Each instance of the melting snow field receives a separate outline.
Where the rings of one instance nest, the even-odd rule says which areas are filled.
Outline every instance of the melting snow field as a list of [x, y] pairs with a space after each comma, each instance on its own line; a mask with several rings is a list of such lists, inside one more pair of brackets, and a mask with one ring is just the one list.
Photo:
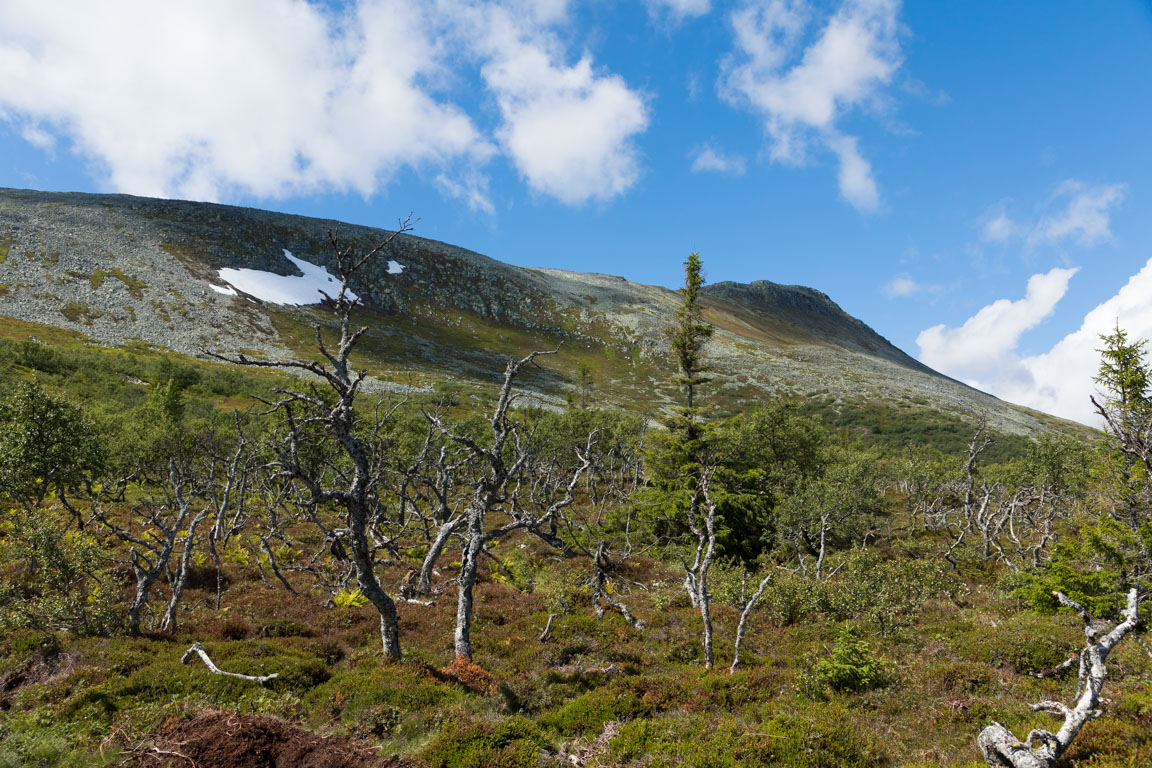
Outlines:
[[387, 266], [387, 274], [398, 274], [402, 273], [405, 268], [405, 266], [393, 260], [389, 260]]
[[[285, 305], [303, 305], [320, 303], [322, 298], [318, 291], [323, 290], [330, 296], [335, 296], [341, 284], [325, 268], [297, 258], [285, 249], [283, 254], [301, 270], [303, 276], [283, 276], [261, 270], [224, 268], [218, 270], [219, 277], [238, 290], [267, 302]], [[389, 261], [389, 273], [395, 274], [403, 270], [403, 266]], [[230, 293], [227, 289], [212, 285], [213, 290], [222, 293]], [[356, 300], [356, 296], [350, 289], [346, 294], [349, 299]], [[398, 267], [393, 273], [392, 265]]]

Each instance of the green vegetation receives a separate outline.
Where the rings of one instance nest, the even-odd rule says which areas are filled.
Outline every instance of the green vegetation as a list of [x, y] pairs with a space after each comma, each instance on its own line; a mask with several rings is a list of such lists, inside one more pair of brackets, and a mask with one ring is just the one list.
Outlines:
[[818, 688], [843, 693], [857, 693], [883, 687], [889, 680], [889, 665], [882, 660], [875, 657], [871, 644], [857, 637], [851, 627], [845, 627], [838, 636], [836, 647], [828, 657], [821, 658], [812, 666], [813, 680]]
[[71, 301], [59, 310], [69, 321], [92, 325], [94, 321], [101, 316], [100, 312], [92, 309], [86, 305]]
[[[355, 379], [291, 378], [281, 369], [223, 365], [137, 345], [101, 349], [73, 332], [13, 321], [0, 331], [0, 767], [131, 765], [199, 712], [224, 710], [239, 724], [269, 714], [307, 731], [343, 735], [413, 766], [942, 766], [979, 766], [975, 737], [993, 720], [1022, 735], [1052, 723], [1027, 705], [1072, 696], [1076, 669], [1054, 671], [1083, 647], [1080, 619], [1052, 596], [1058, 590], [1107, 622], [1118, 619], [1124, 590], [1152, 581], [1152, 500], [1143, 436], [1151, 415], [1146, 352], [1119, 332], [1106, 339], [1101, 379], [1110, 434], [1091, 445], [1067, 439], [1008, 440], [917, 403], [836, 404], [819, 396], [774, 402], [736, 415], [717, 414], [695, 390], [706, 383], [703, 323], [686, 302], [680, 325], [682, 408], [667, 430], [649, 428], [644, 416], [596, 409], [595, 389], [606, 385], [592, 350], [546, 358], [540, 377], [568, 375], [577, 384], [566, 412], [545, 411], [524, 402], [496, 418], [494, 390], [450, 383], [406, 399], [341, 393]], [[1129, 641], [1112, 654], [1103, 716], [1087, 725], [1064, 758], [1068, 763], [1114, 768], [1152, 763], [1152, 660]], [[484, 548], [475, 550], [470, 659], [458, 655], [456, 585], [471, 535], [464, 509], [486, 503]], [[381, 646], [381, 614], [354, 559], [365, 557], [380, 587], [397, 603], [401, 659], [388, 660]], [[706, 615], [683, 581], [699, 545], [709, 550]], [[363, 539], [355, 537], [343, 492], [370, 477]], [[264, 683], [210, 673], [197, 657], [180, 662], [194, 641], [227, 673], [276, 676]], [[728, 673], [741, 616], [747, 619], [739, 669]], [[344, 334], [327, 320], [326, 344]], [[700, 644], [701, 618], [711, 625], [707, 646]], [[510, 336], [503, 341], [512, 352], [529, 339]], [[302, 344], [298, 363], [320, 359]], [[368, 336], [366, 349], [396, 343]], [[322, 420], [347, 406], [350, 418]]]
[[[87, 275], [75, 272], [68, 272], [70, 276], [88, 280], [93, 291], [100, 288], [107, 278], [113, 278], [120, 281], [125, 287], [133, 298], [139, 299], [143, 298], [143, 290], [146, 286], [145, 282], [127, 275], [118, 268], [107, 270], [98, 267], [92, 273]], [[108, 254], [109, 258], [113, 258], [113, 254]]]

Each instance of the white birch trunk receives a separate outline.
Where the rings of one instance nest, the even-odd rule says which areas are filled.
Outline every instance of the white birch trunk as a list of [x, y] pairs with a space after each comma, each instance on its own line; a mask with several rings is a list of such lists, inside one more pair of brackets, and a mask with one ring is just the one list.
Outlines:
[[1055, 768], [1057, 762], [1086, 723], [1101, 714], [1098, 709], [1100, 694], [1108, 674], [1105, 662], [1109, 653], [1137, 624], [1138, 594], [1136, 588], [1128, 592], [1124, 620], [1100, 640], [1090, 616], [1083, 607], [1060, 593], [1054, 593], [1062, 604], [1077, 611], [1084, 621], [1087, 644], [1081, 655], [1079, 687], [1074, 705], [1070, 707], [1060, 702], [1044, 701], [1031, 705], [1032, 710], [1063, 717], [1063, 724], [1056, 734], [1042, 729], [1033, 729], [1022, 743], [1007, 728], [995, 722], [982, 731], [977, 742], [988, 765], [992, 768]]

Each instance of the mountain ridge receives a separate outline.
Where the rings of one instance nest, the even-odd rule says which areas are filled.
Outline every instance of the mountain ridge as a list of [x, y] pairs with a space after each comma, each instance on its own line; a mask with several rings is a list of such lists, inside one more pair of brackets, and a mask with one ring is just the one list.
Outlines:
[[[285, 307], [246, 296], [224, 296], [220, 268], [255, 269], [279, 275], [301, 274], [282, 252], [334, 271], [325, 232], [338, 226], [342, 240], [359, 249], [373, 246], [390, 230], [234, 206], [127, 196], [0, 189], [0, 314], [78, 331], [105, 345], [135, 339], [189, 354], [240, 349], [279, 358], [309, 352], [312, 325], [327, 319], [316, 307]], [[544, 401], [560, 404], [575, 385], [572, 372], [580, 362], [592, 369], [603, 404], [664, 413], [676, 403], [664, 334], [680, 301], [676, 290], [630, 282], [619, 276], [510, 265], [466, 248], [404, 234], [352, 285], [365, 302], [362, 319], [376, 331], [364, 349], [370, 373], [384, 385], [406, 381], [485, 380], [503, 369], [503, 357], [534, 348], [562, 348], [548, 370], [527, 381]], [[714, 406], [730, 412], [767, 398], [823, 396], [831, 402], [923, 403], [970, 420], [986, 417], [995, 428], [1011, 434], [1035, 435], [1064, 422], [999, 400], [936, 372], [905, 354], [818, 289], [760, 281], [744, 284], [725, 281], [704, 286], [705, 318], [718, 329], [709, 345]], [[404, 267], [398, 275], [387, 271], [390, 260]]]

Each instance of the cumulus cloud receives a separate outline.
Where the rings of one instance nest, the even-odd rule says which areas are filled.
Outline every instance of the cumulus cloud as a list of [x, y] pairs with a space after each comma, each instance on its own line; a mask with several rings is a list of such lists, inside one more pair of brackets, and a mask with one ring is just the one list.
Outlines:
[[301, 0], [256, 0], [240, 4], [216, 0], [190, 4], [159, 4], [129, 0], [110, 0], [101, 4], [73, 3], [64, 13], [59, 6], [29, 2], [0, 5], [0, 107], [70, 138], [77, 151], [105, 166], [112, 188], [143, 194], [215, 199], [234, 188], [265, 198], [313, 188], [353, 189], [368, 194], [400, 167], [443, 163], [460, 158], [483, 159], [491, 150], [466, 113], [434, 96], [420, 83], [436, 76], [438, 51], [415, 1], [396, 0], [363, 1], [339, 18]]
[[1001, 375], [1016, 349], [1021, 335], [1048, 317], [1067, 290], [1069, 282], [1077, 269], [1055, 268], [1047, 273], [1034, 275], [1029, 279], [1025, 297], [1015, 301], [1001, 299], [983, 308], [957, 329], [941, 324], [925, 330], [917, 337], [922, 362], [940, 371], [982, 387], [981, 379]]
[[1111, 218], [1113, 210], [1124, 200], [1128, 186], [1124, 184], [1108, 184], [1092, 185], [1076, 180], [1066, 180], [1055, 187], [1032, 221], [1018, 221], [1009, 216], [1006, 203], [997, 204], [984, 215], [978, 224], [983, 240], [994, 242], [1021, 240], [1029, 245], [1058, 244], [1070, 241], [1087, 247], [1111, 240]]
[[1030, 278], [1026, 297], [1014, 303], [1003, 299], [983, 308], [958, 329], [941, 325], [923, 331], [918, 338], [922, 362], [1001, 398], [1067, 418], [1098, 426], [1089, 398], [1095, 390], [1093, 379], [1099, 367], [1100, 337], [1118, 324], [1136, 338], [1152, 339], [1152, 259], [1112, 297], [1087, 313], [1080, 327], [1043, 353], [1021, 357], [1018, 347], [1021, 334], [1047, 317], [1068, 288], [1068, 282], [1076, 270], [1057, 269]]
[[1067, 336], [1045, 353], [1024, 358], [1019, 362], [1029, 376], [1024, 387], [1006, 391], [1005, 397], [1035, 408], [1093, 425], [1098, 424], [1088, 397], [1096, 391], [1093, 381], [1100, 364], [1101, 335], [1111, 331], [1118, 325], [1128, 331], [1133, 338], [1152, 339], [1152, 259], [1142, 269], [1127, 282], [1117, 294], [1092, 310], [1086, 315], [1080, 328]]
[[[357, 0], [325, 6], [303, 0], [206, 1], [180, 4], [127, 0], [61, 5], [18, 0], [0, 6], [0, 113], [37, 147], [63, 144], [89, 160], [112, 189], [140, 194], [216, 200], [243, 193], [266, 199], [310, 191], [352, 190], [370, 196], [405, 167], [430, 175], [441, 189], [478, 210], [492, 211], [483, 170], [495, 155], [504, 152], [534, 190], [574, 203], [621, 194], [640, 176], [633, 138], [648, 125], [645, 101], [619, 77], [596, 69], [587, 55], [568, 66], [564, 47], [549, 26], [565, 23], [565, 0], [503, 0], [486, 4], [456, 0]], [[461, 68], [482, 65], [482, 81], [497, 98], [501, 120], [494, 132], [482, 111], [472, 116], [450, 98], [475, 71]], [[445, 7], [454, 6], [516, 21], [517, 33], [495, 45], [491, 27], [466, 29]]]
[[805, 163], [814, 143], [838, 158], [840, 192], [849, 203], [865, 212], [877, 210], [880, 198], [870, 164], [859, 152], [857, 139], [837, 130], [837, 122], [849, 112], [875, 103], [903, 61], [898, 39], [900, 0], [844, 0], [832, 15], [822, 19], [805, 0], [751, 0], [731, 15], [736, 52], [725, 64], [720, 94], [732, 102], [747, 106], [761, 116], [770, 139], [770, 155], [775, 161], [793, 164]]
[[691, 167], [692, 171], [697, 173], [704, 172], [712, 172], [724, 174], [743, 175], [746, 170], [746, 161], [744, 157], [737, 154], [729, 154], [715, 148], [708, 143], [696, 150]]
[[516, 12], [515, 8], [491, 5], [463, 4], [456, 18], [469, 18], [468, 33], [477, 36], [477, 47], [485, 61], [480, 71], [487, 87], [495, 95], [503, 121], [496, 134], [507, 155], [531, 188], [570, 204], [579, 204], [591, 199], [608, 200], [628, 190], [640, 176], [640, 164], [633, 138], [648, 127], [648, 108], [641, 94], [629, 88], [621, 77], [596, 70], [587, 54], [571, 66], [564, 62], [564, 49], [556, 35], [534, 19], [531, 13]]

